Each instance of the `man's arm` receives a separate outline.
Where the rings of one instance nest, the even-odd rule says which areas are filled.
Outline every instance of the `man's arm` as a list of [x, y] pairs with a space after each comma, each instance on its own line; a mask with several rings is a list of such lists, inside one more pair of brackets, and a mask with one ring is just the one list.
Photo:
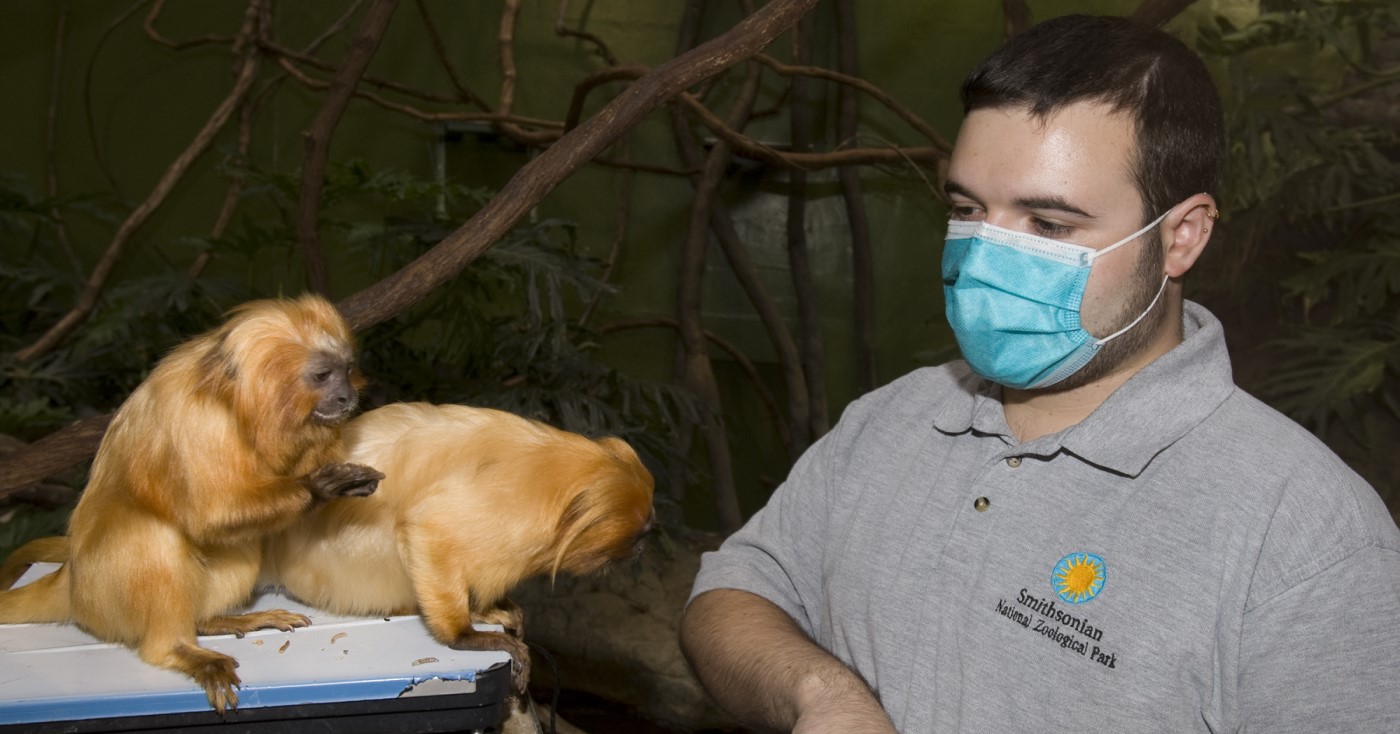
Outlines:
[[797, 734], [844, 733], [894, 734], [895, 729], [866, 683], [854, 672], [809, 639], [794, 621], [776, 605], [750, 592], [721, 588], [702, 593], [691, 602], [681, 621], [681, 647], [705, 688], [724, 709], [748, 726]]
[[1400, 551], [1372, 546], [1330, 566], [1247, 613], [1241, 639], [1241, 709], [1245, 730], [1275, 732], [1400, 732], [1400, 632], [1394, 620], [1400, 605]]

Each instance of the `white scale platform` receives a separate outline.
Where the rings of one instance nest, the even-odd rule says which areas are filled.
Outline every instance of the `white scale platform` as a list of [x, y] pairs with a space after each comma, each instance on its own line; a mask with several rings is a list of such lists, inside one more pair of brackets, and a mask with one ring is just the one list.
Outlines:
[[[396, 700], [413, 697], [451, 696], [467, 707], [495, 705], [508, 689], [510, 657], [505, 652], [453, 650], [433, 640], [417, 615], [363, 618], [327, 615], [275, 593], [264, 593], [248, 609], [285, 609], [310, 616], [312, 625], [292, 631], [260, 630], [239, 638], [229, 635], [199, 637], [200, 645], [235, 657], [241, 680], [238, 711], [222, 719], [212, 711], [204, 691], [183, 675], [146, 664], [125, 646], [101, 642], [72, 625], [40, 624], [0, 625], [0, 731], [34, 731], [37, 722], [119, 721], [113, 728], [73, 727], [54, 730], [73, 731], [138, 730], [130, 718], [197, 712], [208, 716], [181, 719], [197, 729], [203, 719], [216, 728], [266, 708]], [[15, 585], [20, 586], [56, 569], [57, 564], [35, 564]], [[481, 687], [500, 690], [478, 691], [483, 674], [489, 670], [496, 684]], [[335, 706], [316, 709], [334, 718]], [[483, 624], [482, 630], [502, 628]]]

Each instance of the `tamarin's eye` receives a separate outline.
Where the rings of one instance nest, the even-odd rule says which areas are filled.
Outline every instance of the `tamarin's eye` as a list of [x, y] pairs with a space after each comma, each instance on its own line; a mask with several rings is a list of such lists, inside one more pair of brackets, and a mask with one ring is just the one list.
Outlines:
[[329, 379], [332, 373], [330, 370], [323, 370], [325, 371], [318, 372], [314, 374], [314, 380], [318, 383], [322, 383]]

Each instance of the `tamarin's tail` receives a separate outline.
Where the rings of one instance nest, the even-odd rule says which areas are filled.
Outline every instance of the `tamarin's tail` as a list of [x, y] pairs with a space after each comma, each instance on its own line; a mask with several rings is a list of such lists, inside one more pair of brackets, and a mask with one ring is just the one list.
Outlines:
[[56, 571], [22, 587], [0, 591], [0, 624], [60, 622], [71, 622], [71, 610], [68, 583], [68, 566], [64, 565]]
[[69, 557], [70, 548], [67, 536], [52, 536], [35, 539], [14, 550], [0, 566], [0, 590], [9, 589], [31, 564], [39, 562], [66, 563]]

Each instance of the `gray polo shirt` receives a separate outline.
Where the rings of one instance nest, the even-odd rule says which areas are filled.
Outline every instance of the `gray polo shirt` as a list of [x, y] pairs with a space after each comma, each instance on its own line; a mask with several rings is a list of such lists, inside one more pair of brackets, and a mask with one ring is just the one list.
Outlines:
[[716, 588], [740, 588], [768, 598], [791, 615], [812, 638], [866, 678], [901, 732], [1133, 731], [1400, 732], [1400, 533], [1376, 493], [1308, 432], [1234, 386], [1220, 323], [1200, 305], [1186, 303], [1184, 343], [1134, 376], [1083, 422], [1054, 435], [1019, 444], [1006, 426], [998, 387], [974, 376], [962, 362], [917, 371], [850, 404], [838, 425], [802, 457], [765, 508], [703, 562], [692, 594]]

